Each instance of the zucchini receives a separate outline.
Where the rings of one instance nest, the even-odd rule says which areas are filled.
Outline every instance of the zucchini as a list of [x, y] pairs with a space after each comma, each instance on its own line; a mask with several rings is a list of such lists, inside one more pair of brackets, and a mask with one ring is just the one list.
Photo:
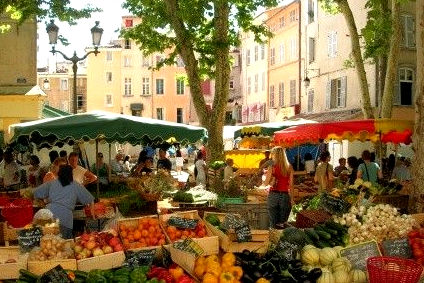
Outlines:
[[19, 271], [20, 275], [20, 278], [18, 279], [23, 280], [29, 282], [36, 282], [40, 277], [24, 269], [20, 269]]
[[328, 242], [320, 240], [320, 241], [317, 242], [317, 244], [323, 248], [326, 247], [331, 247], [331, 246]]
[[328, 233], [324, 231], [320, 230], [315, 230], [318, 235], [319, 235], [320, 239], [330, 240], [331, 238], [331, 234]]
[[337, 236], [339, 233], [338, 231], [327, 227], [324, 227], [323, 230], [324, 231], [332, 235], [333, 235]]
[[325, 223], [325, 226], [331, 229], [336, 230], [340, 232], [344, 232], [345, 230], [345, 226], [342, 225], [333, 221], [329, 221]]
[[317, 234], [313, 228], [305, 228], [304, 231], [305, 233], [309, 238], [315, 240], [313, 241], [318, 241], [320, 239], [318, 234]]
[[314, 243], [314, 242], [305, 232], [305, 236], [304, 236], [306, 244], [310, 244], [313, 245]]
[[73, 271], [76, 277], [83, 279], [87, 278], [88, 274], [89, 273], [80, 270], [77, 270]]

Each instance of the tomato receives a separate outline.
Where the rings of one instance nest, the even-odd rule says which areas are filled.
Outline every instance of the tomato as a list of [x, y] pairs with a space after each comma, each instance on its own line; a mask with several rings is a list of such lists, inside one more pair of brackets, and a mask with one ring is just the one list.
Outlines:
[[419, 231], [419, 236], [420, 238], [424, 238], [424, 228], [420, 228]]
[[415, 241], [412, 245], [412, 249], [415, 251], [416, 250], [420, 250], [421, 248], [420, 244], [416, 242]]
[[422, 257], [420, 258], [419, 258], [415, 261], [421, 265], [424, 265], [424, 258]]
[[408, 233], [408, 236], [411, 240], [411, 238], [415, 238], [419, 236], [419, 231], [417, 230], [413, 230]]
[[420, 249], [414, 249], [413, 252], [415, 258], [422, 258], [424, 256], [424, 252]]

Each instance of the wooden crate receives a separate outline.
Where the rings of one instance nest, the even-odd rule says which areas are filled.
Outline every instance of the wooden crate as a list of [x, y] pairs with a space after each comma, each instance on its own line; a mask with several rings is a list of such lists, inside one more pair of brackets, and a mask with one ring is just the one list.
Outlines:
[[[172, 261], [178, 265], [186, 271], [192, 277], [197, 279], [195, 275], [194, 276], [194, 272], [196, 257], [195, 255], [175, 248], [171, 245], [169, 249], [171, 256]], [[200, 280], [195, 281], [200, 283]]]
[[17, 228], [9, 227], [7, 223], [8, 222], [3, 222], [2, 225], [3, 234], [5, 245], [8, 246], [10, 241], [17, 241], [18, 239], [18, 231], [22, 230], [22, 228]]
[[[219, 240], [218, 236], [216, 236], [208, 229], [205, 224], [206, 228], [207, 236], [202, 238], [193, 238], [194, 241], [200, 245], [204, 252], [205, 256], [209, 255], [218, 254], [219, 252]], [[160, 222], [163, 227], [166, 236], [169, 243], [173, 243], [166, 232], [167, 223], [170, 217], [174, 216], [179, 217], [193, 219], [197, 219], [204, 223], [204, 222], [199, 216], [197, 210], [190, 211], [185, 211], [177, 212], [170, 214], [163, 214], [159, 216]]]
[[[27, 269], [27, 255], [20, 255], [20, 251], [18, 246], [10, 246], [8, 247], [0, 247], [0, 280], [15, 279], [19, 278], [19, 269]], [[12, 259], [16, 260], [16, 263], [3, 263], [9, 259]]]
[[60, 264], [62, 268], [72, 270], [76, 270], [77, 268], [77, 264], [76, 259], [56, 259], [58, 260], [38, 261], [28, 261], [28, 271], [29, 271], [37, 275], [41, 275]]
[[[255, 251], [259, 253], [265, 253], [267, 248], [269, 244], [269, 230], [251, 230], [252, 236], [252, 241], [240, 243], [236, 242], [235, 234], [232, 231], [229, 235], [223, 232], [205, 220], [206, 226], [214, 235], [218, 236], [221, 249], [226, 252], [241, 252], [246, 249], [251, 251]], [[211, 214], [215, 215], [222, 221], [224, 220], [226, 213], [213, 213], [205, 212], [204, 218]]]
[[418, 213], [416, 214], [411, 214], [412, 218], [415, 220], [417, 225], [424, 226], [424, 213]]
[[[140, 219], [153, 218], [158, 220], [159, 221], [159, 225], [161, 228], [162, 232], [165, 236], [165, 242], [168, 243], [165, 231], [163, 230], [163, 226], [161, 225], [159, 220], [158, 215], [149, 215], [147, 216], [137, 217], [131, 218], [127, 218], [119, 219], [118, 222], [118, 234], [121, 240], [122, 243], [124, 241], [123, 240], [121, 236], [121, 232], [119, 228], [120, 223], [121, 224], [126, 224], [124, 225], [134, 226], [138, 225], [138, 223]], [[144, 250], [155, 249], [159, 250], [161, 249], [161, 245], [152, 245], [154, 246], [150, 246], [138, 248], [126, 248], [124, 247], [125, 250], [129, 250], [133, 251]]]
[[116, 252], [99, 256], [87, 258], [85, 259], [77, 260], [77, 269], [80, 270], [89, 272], [90, 270], [97, 269], [105, 270], [122, 266], [125, 260], [125, 255], [123, 251], [119, 251], [121, 252]]

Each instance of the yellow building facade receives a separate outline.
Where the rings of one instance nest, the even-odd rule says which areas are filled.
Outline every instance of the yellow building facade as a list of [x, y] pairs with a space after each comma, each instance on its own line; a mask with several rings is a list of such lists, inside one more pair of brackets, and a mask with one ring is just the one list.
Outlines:
[[20, 26], [6, 15], [0, 15], [2, 22], [10, 25], [10, 30], [4, 33], [0, 33], [0, 130], [0, 134], [4, 135], [5, 141], [9, 140], [10, 136], [8, 129], [11, 124], [38, 119], [40, 118], [45, 94], [37, 85], [36, 62], [36, 49], [37, 31], [35, 18], [26, 21]]
[[294, 116], [299, 103], [300, 71], [299, 59], [300, 45], [299, 46], [300, 36], [299, 30], [300, 24], [300, 1], [295, 1], [288, 5], [281, 7], [277, 12], [267, 19], [266, 23], [273, 35], [268, 44], [268, 96], [269, 122], [276, 122]]
[[[112, 45], [99, 48], [100, 52], [97, 56], [89, 56], [87, 60], [87, 111], [94, 110], [102, 110], [125, 114], [152, 118], [183, 123], [188, 123], [192, 112], [190, 92], [186, 82], [184, 65], [181, 59], [173, 66], [165, 66], [158, 70], [151, 70], [157, 63], [165, 58], [166, 54], [153, 54], [145, 57], [133, 40], [120, 39]], [[122, 28], [129, 28], [136, 25], [141, 19], [126, 15], [122, 20]]]

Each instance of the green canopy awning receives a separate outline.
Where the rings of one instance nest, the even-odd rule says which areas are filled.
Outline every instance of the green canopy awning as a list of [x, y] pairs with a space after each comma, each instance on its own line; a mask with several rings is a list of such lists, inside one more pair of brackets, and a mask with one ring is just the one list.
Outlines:
[[301, 119], [297, 119], [295, 120], [290, 120], [279, 122], [272, 122], [259, 124], [249, 125], [242, 128], [234, 132], [234, 139], [240, 137], [256, 135], [271, 136], [277, 131], [282, 130], [288, 127], [303, 124], [316, 123], [316, 121]]
[[24, 144], [35, 143], [36, 145], [45, 144], [53, 145], [57, 142], [80, 141], [86, 141], [98, 139], [102, 139], [108, 142], [113, 142], [137, 144], [155, 144], [162, 143], [170, 138], [174, 138], [181, 143], [193, 143], [198, 141], [207, 139], [207, 131], [205, 128], [153, 119], [112, 113], [100, 111], [91, 112], [54, 118], [45, 119], [12, 125], [10, 128], [13, 133], [11, 144], [16, 142]]
[[52, 107], [48, 105], [44, 105], [43, 108], [42, 113], [42, 117], [43, 119], [48, 118], [52, 118], [59, 117], [68, 116], [71, 114], [69, 113], [56, 108]]

